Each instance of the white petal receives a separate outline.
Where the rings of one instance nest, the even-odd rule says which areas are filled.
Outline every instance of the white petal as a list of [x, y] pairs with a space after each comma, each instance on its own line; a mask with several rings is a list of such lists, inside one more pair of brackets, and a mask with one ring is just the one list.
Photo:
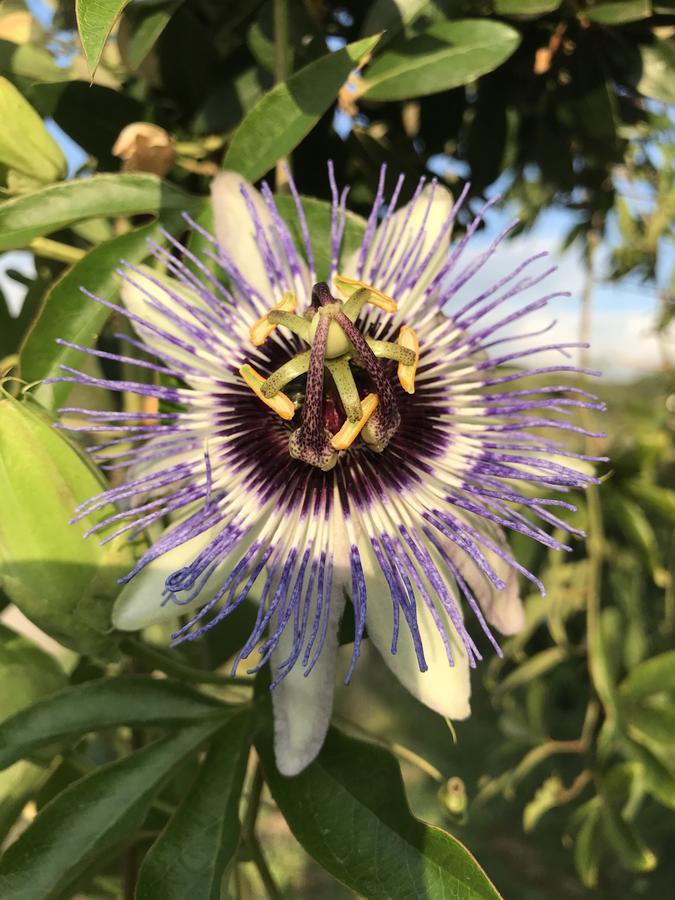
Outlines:
[[407, 690], [424, 704], [441, 715], [454, 719], [463, 719], [469, 716], [471, 687], [467, 654], [446, 613], [439, 608], [438, 613], [450, 641], [455, 666], [450, 666], [443, 641], [436, 624], [422, 598], [417, 595], [417, 620], [428, 668], [426, 672], [420, 672], [411, 636], [402, 614], [399, 628], [397, 653], [391, 654], [393, 627], [393, 607], [388, 586], [373, 553], [364, 540], [358, 543], [367, 585], [367, 602], [366, 625], [368, 636], [380, 653], [387, 665]]
[[[124, 586], [113, 607], [112, 622], [117, 629], [124, 631], [136, 631], [161, 622], [169, 621], [186, 612], [195, 612], [217, 593], [224, 584], [234, 568], [244, 556], [259, 533], [259, 528], [253, 528], [234, 546], [209, 579], [197, 597], [189, 603], [177, 604], [169, 600], [163, 604], [163, 594], [167, 577], [188, 565], [199, 555], [218, 534], [219, 528], [215, 527], [189, 540], [150, 562]], [[264, 579], [261, 573], [259, 580]], [[167, 531], [173, 530], [173, 525]]]
[[[335, 593], [331, 601], [330, 619], [326, 636], [318, 661], [307, 677], [299, 659], [285, 678], [272, 690], [275, 736], [274, 745], [277, 767], [282, 774], [288, 776], [296, 775], [312, 762], [322, 747], [331, 719], [335, 685], [339, 624], [345, 604], [345, 594], [341, 591], [339, 596]], [[291, 649], [292, 638], [287, 627], [272, 657], [272, 673], [278, 672], [277, 665], [287, 657]], [[314, 613], [313, 609], [310, 613], [310, 622]]]
[[[358, 274], [359, 251], [354, 252], [345, 264], [345, 274], [349, 277], [356, 277], [386, 292], [396, 284], [396, 274], [401, 271], [411, 241], [424, 230], [420, 243], [416, 246], [421, 247], [419, 254], [415, 251], [418, 264], [422, 263], [427, 257], [447, 222], [453, 206], [453, 198], [449, 191], [440, 184], [425, 186], [411, 209], [409, 203], [392, 214], [391, 218], [378, 227], [371, 241], [362, 275]], [[433, 254], [427, 262], [424, 270], [417, 278], [414, 287], [405, 300], [400, 295], [395, 297], [401, 310], [402, 300], [406, 305], [418, 297], [446, 259], [452, 232], [452, 226], [446, 228]], [[393, 257], [389, 260], [389, 250], [384, 254], [385, 260], [373, 277], [371, 270], [377, 247], [383, 237], [390, 249], [395, 247]]]
[[[297, 775], [313, 761], [321, 749], [331, 720], [335, 685], [339, 626], [346, 600], [345, 585], [352, 582], [349, 559], [341, 530], [336, 527], [339, 516], [335, 513], [332, 520], [332, 534], [334, 562], [329, 621], [325, 640], [318, 661], [307, 677], [300, 658], [286, 676], [272, 691], [275, 737], [274, 742], [275, 758], [279, 771], [286, 776]], [[271, 658], [272, 678], [278, 671], [278, 666], [288, 657], [293, 643], [290, 627], [285, 630]], [[309, 616], [310, 623], [315, 613], [316, 603], [312, 603]]]

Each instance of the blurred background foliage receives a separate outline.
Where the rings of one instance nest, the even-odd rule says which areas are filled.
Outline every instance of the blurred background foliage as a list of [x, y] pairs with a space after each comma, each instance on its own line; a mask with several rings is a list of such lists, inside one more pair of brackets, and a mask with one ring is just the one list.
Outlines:
[[[0, 542], [6, 623], [0, 636], [3, 717], [69, 685], [72, 691], [109, 676], [158, 670], [210, 686], [206, 692], [231, 699], [223, 665], [238, 645], [236, 632], [167, 658], [153, 648], [161, 633], [121, 645], [102, 625], [126, 548], [86, 550], [48, 517], [65, 495], [75, 504], [98, 478], [71, 445], [49, 446], [44, 415], [63, 403], [65, 389], [38, 385], [71, 359], [54, 338], [113, 347], [116, 328], [77, 290], [80, 284], [114, 300], [113, 267], [122, 256], [138, 262], [161, 225], [180, 235], [184, 209], [208, 225], [208, 182], [223, 162], [258, 180], [288, 153], [302, 194], [328, 199], [325, 160], [330, 158], [357, 214], [368, 210], [385, 162], [391, 186], [400, 170], [408, 176], [401, 198], [405, 202], [419, 177], [434, 172], [454, 190], [472, 183], [459, 231], [467, 225], [468, 208], [499, 191], [522, 221], [512, 238], [535, 227], [542, 214], [563, 210], [558, 245], [580, 249], [586, 273], [579, 326], [581, 340], [591, 332], [593, 291], [599, 280], [634, 279], [660, 298], [654, 326], [661, 355], [651, 375], [633, 383], [594, 385], [609, 407], [601, 426], [608, 436], [591, 441], [586, 450], [611, 459], [601, 466], [602, 485], [581, 498], [573, 524], [590, 534], [563, 557], [515, 537], [515, 556], [546, 583], [549, 597], [526, 596], [527, 624], [474, 678], [474, 715], [454, 730], [400, 691], [369, 652], [349, 689], [339, 688], [336, 723], [357, 738], [376, 737], [400, 760], [413, 812], [450, 830], [474, 852], [505, 898], [663, 897], [672, 895], [675, 797], [675, 596], [671, 572], [675, 551], [675, 389], [666, 338], [675, 311], [673, 138], [675, 4], [666, 0], [343, 0], [236, 0], [102, 0], [98, 3], [5, 0], [0, 6], [0, 250], [10, 254], [0, 307], [0, 373], [13, 396], [35, 382], [31, 403], [0, 400], [0, 448], [45, 472], [56, 458], [63, 483], [20, 484], [23, 469], [5, 470]], [[141, 753], [138, 720], [93, 717], [58, 735], [52, 722], [31, 745], [13, 717], [3, 739], [18, 761], [0, 776], [0, 831], [7, 842], [39, 854], [39, 822], [73, 822], [64, 801], [98, 765]], [[133, 789], [119, 833], [98, 825], [98, 844], [67, 865], [67, 876], [46, 875], [44, 893], [20, 893], [21, 866], [10, 853], [3, 896], [131, 897], [143, 854], [166, 824], [196, 773], [184, 744], [163, 764], [172, 777], [131, 816]], [[265, 789], [256, 828], [278, 888], [266, 882], [251, 824], [220, 868], [238, 858], [222, 896], [353, 897], [301, 851]], [[41, 571], [39, 552], [12, 569], [35, 534], [35, 511], [43, 500], [41, 540], [61, 570]], [[136, 896], [189, 896], [153, 891], [150, 853]], [[12, 603], [42, 630], [18, 637]], [[232, 748], [215, 741], [206, 761], [228, 760]], [[14, 264], [16, 250], [33, 254], [34, 273]], [[236, 806], [245, 779], [221, 786]], [[260, 799], [261, 785], [249, 774], [244, 795]], [[50, 799], [53, 816], [27, 826]], [[113, 778], [91, 797], [122, 790]], [[607, 248], [608, 264], [598, 266], [598, 248]], [[369, 896], [358, 879], [350, 888]], [[236, 733], [248, 740], [243, 718]]]

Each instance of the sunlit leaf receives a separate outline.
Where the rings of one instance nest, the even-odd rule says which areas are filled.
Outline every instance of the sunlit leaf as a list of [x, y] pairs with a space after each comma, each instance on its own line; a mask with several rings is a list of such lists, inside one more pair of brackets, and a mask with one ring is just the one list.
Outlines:
[[223, 163], [225, 168], [237, 171], [251, 181], [257, 180], [274, 166], [277, 161], [296, 147], [335, 100], [339, 90], [355, 67], [377, 44], [378, 35], [355, 42], [321, 58], [302, 69], [264, 95], [244, 118], [233, 137]]
[[506, 24], [488, 19], [467, 19], [441, 22], [430, 26], [426, 31], [411, 38], [398, 38], [367, 67], [364, 77], [363, 93], [369, 100], [395, 100], [435, 93], [472, 82], [480, 76], [495, 69], [513, 54], [521, 40], [519, 33]]
[[49, 234], [74, 222], [99, 216], [121, 216], [164, 211], [198, 211], [202, 201], [183, 192], [153, 175], [143, 174], [104, 174], [49, 186], [39, 191], [0, 204], [0, 251], [24, 247], [35, 237]]
[[76, 0], [76, 12], [78, 29], [87, 62], [92, 74], [97, 67], [105, 44], [118, 18], [129, 0]]
[[634, 702], [639, 701], [650, 695], [666, 691], [675, 692], [675, 650], [658, 655], [646, 660], [632, 670], [622, 682], [620, 688], [622, 695]]
[[640, 51], [642, 63], [642, 76], [637, 86], [638, 91], [648, 97], [667, 103], [675, 103], [675, 48], [672, 43], [665, 40], [654, 39], [652, 43], [640, 46]]
[[616, 25], [648, 18], [652, 13], [650, 0], [618, 0], [618, 2], [602, 2], [586, 7], [578, 13], [579, 16], [603, 25]]
[[29, 619], [65, 646], [94, 655], [109, 655], [116, 646], [110, 623], [111, 605], [119, 589], [118, 580], [133, 565], [129, 545], [114, 540], [104, 548], [95, 540], [84, 541], [84, 532], [107, 514], [101, 510], [74, 524], [69, 524], [76, 506], [102, 490], [102, 481], [90, 462], [53, 427], [53, 423], [34, 402], [19, 402], [7, 396], [0, 398], [0, 580], [3, 590]]
[[38, 180], [46, 182], [55, 181], [63, 177], [66, 171], [66, 160], [59, 146], [47, 130], [41, 118], [12, 83], [4, 78], [0, 77], [0, 118], [3, 124], [0, 134], [0, 163]]

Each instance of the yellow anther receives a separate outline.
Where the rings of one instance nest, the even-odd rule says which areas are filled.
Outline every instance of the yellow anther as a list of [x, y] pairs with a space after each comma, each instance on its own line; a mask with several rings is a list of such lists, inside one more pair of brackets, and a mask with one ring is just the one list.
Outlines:
[[415, 358], [414, 363], [407, 365], [399, 361], [397, 372], [399, 381], [403, 389], [410, 394], [415, 393], [415, 379], [419, 358], [419, 342], [416, 334], [414, 330], [407, 326], [402, 326], [397, 339], [397, 344], [407, 349], [412, 350], [415, 354]]
[[396, 301], [387, 295], [372, 286], [361, 281], [337, 274], [334, 279], [335, 286], [341, 293], [347, 297], [351, 297], [356, 291], [363, 289], [368, 291], [371, 295], [369, 302], [387, 312], [392, 313], [397, 311], [398, 307]]
[[295, 412], [295, 407], [292, 400], [286, 395], [280, 391], [270, 398], [265, 397], [262, 393], [262, 387], [266, 380], [247, 363], [238, 371], [247, 385], [256, 395], [261, 401], [269, 407], [282, 418], [288, 421], [293, 419]]
[[[266, 314], [250, 327], [250, 340], [256, 347], [262, 345], [272, 333], [277, 326], [269, 322]], [[297, 304], [295, 294], [286, 290], [280, 303], [271, 308], [274, 310], [279, 310], [287, 312], [296, 312]]]
[[355, 422], [347, 420], [336, 434], [332, 437], [331, 442], [332, 447], [337, 450], [345, 450], [349, 448], [375, 411], [379, 403], [379, 398], [377, 394], [371, 393], [366, 396], [361, 402], [363, 414], [361, 418]]

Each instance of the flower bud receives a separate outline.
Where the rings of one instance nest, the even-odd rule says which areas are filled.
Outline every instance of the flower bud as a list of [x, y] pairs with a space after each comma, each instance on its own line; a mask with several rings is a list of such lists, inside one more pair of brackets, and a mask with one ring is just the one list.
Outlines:
[[113, 154], [122, 160], [122, 172], [145, 172], [155, 174], [161, 177], [165, 176], [172, 166], [175, 158], [175, 149], [173, 140], [166, 130], [154, 124], [143, 122], [136, 122], [128, 125], [121, 131], [112, 149]]
[[461, 824], [466, 823], [468, 803], [464, 782], [459, 777], [453, 776], [441, 787], [438, 793], [438, 799], [447, 816], [456, 823]]
[[60, 147], [48, 131], [41, 117], [11, 82], [4, 77], [0, 77], [0, 119], [3, 123], [0, 132], [0, 162], [13, 171], [37, 184], [52, 182], [63, 178], [66, 172], [66, 160]]
[[31, 621], [62, 644], [89, 655], [106, 656], [114, 651], [115, 641], [110, 620], [110, 610], [119, 588], [117, 581], [131, 566], [131, 549], [125, 544], [114, 541], [102, 548], [94, 538], [84, 539], [84, 532], [110, 512], [109, 508], [70, 525], [76, 506], [104, 488], [95, 470], [76, 448], [57, 431], [38, 405], [31, 401], [19, 402], [4, 394], [0, 401], [0, 588]]

